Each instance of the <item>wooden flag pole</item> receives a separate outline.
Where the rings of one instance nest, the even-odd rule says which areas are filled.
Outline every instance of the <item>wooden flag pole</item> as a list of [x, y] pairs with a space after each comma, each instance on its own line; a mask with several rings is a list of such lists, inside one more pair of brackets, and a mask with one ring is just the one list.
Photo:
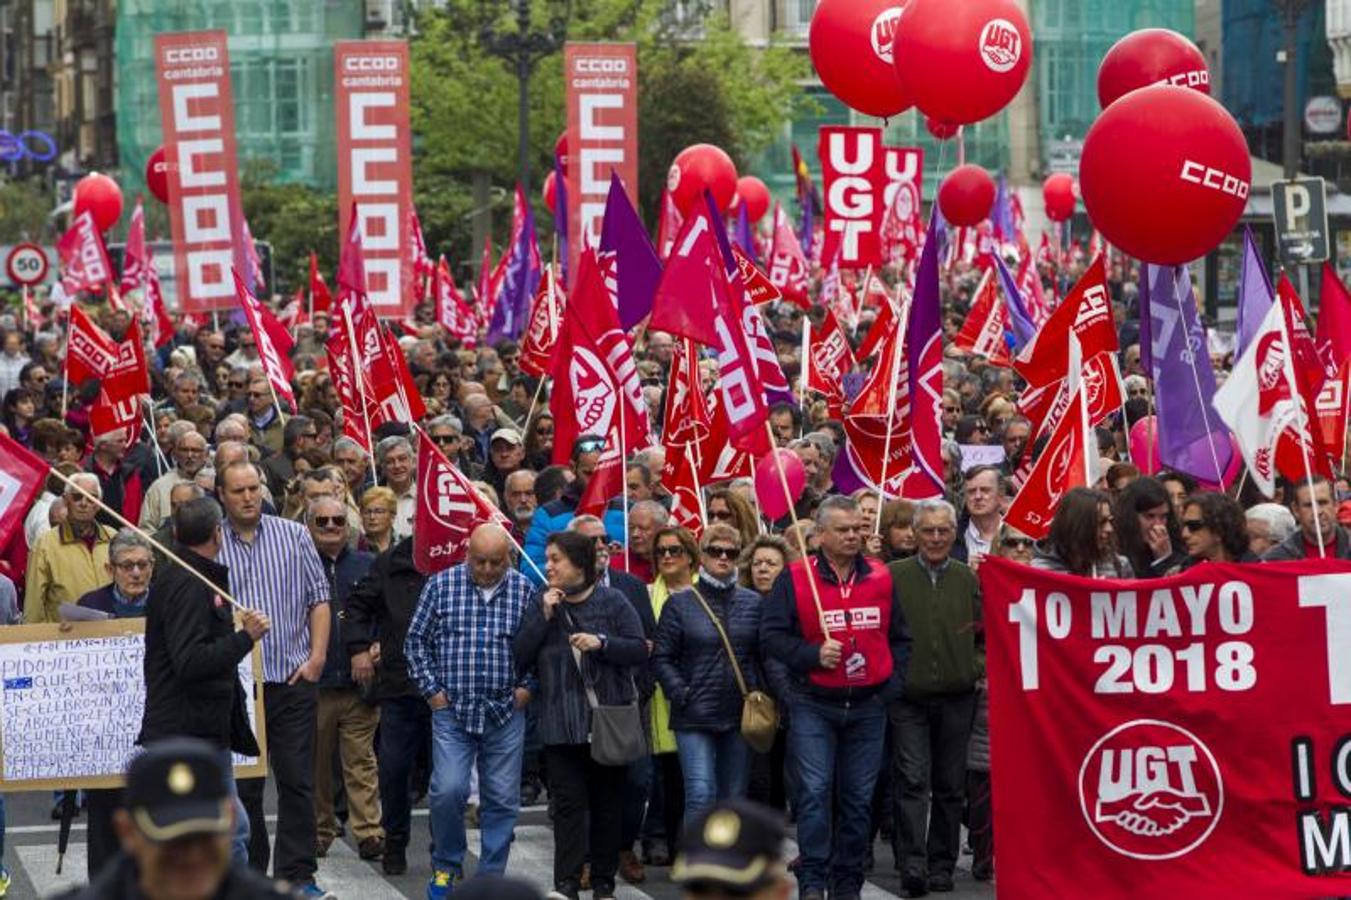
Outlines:
[[249, 611], [249, 608], [242, 605], [229, 594], [228, 590], [222, 588], [214, 583], [194, 567], [187, 563], [152, 535], [129, 521], [118, 512], [103, 502], [100, 497], [92, 493], [55, 468], [50, 468], [49, 472], [88, 499], [92, 500], [98, 507], [109, 514], [124, 526], [133, 529], [169, 559], [186, 569], [191, 574], [218, 594], [239, 611]]

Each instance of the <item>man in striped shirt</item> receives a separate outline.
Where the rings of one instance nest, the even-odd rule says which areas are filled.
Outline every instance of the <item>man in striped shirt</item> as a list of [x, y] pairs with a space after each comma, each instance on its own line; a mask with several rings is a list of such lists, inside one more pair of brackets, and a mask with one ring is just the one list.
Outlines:
[[[332, 897], [315, 885], [316, 857], [316, 823], [314, 801], [314, 747], [316, 732], [317, 684], [325, 663], [331, 625], [328, 581], [313, 540], [304, 525], [262, 513], [262, 481], [256, 465], [243, 460], [230, 463], [217, 472], [217, 494], [226, 512], [219, 561], [228, 567], [231, 592], [242, 605], [264, 612], [273, 624], [262, 643], [267, 750], [279, 793], [274, 875], [299, 886], [299, 896], [309, 898]], [[241, 780], [239, 790], [251, 820], [250, 860], [254, 867], [266, 872], [270, 854], [262, 801], [264, 779]]]
[[428, 900], [444, 900], [462, 874], [466, 845], [464, 815], [471, 769], [477, 759], [480, 785], [481, 850], [476, 874], [504, 873], [520, 803], [520, 780], [525, 728], [524, 708], [531, 695], [524, 679], [518, 677], [512, 643], [534, 588], [515, 568], [510, 536], [498, 525], [483, 524], [471, 534], [466, 562], [434, 575], [425, 584], [405, 642], [409, 675], [432, 710], [433, 766], [430, 795], [433, 836], [433, 875], [427, 891]]

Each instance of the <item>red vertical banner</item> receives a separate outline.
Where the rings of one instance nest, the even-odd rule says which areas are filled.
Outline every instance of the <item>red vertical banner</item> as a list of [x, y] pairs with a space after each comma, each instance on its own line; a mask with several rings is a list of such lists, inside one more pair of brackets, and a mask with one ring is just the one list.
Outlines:
[[583, 247], [597, 248], [612, 170], [618, 173], [633, 205], [637, 208], [638, 158], [638, 93], [636, 48], [634, 44], [568, 42], [565, 47], [565, 73], [568, 117], [567, 138], [569, 151], [567, 180], [569, 272], [577, 272], [578, 257]]
[[164, 142], [172, 236], [174, 244], [176, 283], [180, 310], [191, 313], [232, 307], [236, 299], [231, 267], [243, 272], [247, 264], [243, 244], [243, 217], [240, 196], [227, 39], [225, 31], [156, 34], [155, 53]]
[[863, 268], [869, 266], [880, 266], [884, 263], [880, 234], [888, 182], [881, 128], [825, 126], [820, 129], [818, 149], [824, 187], [825, 233], [821, 260], [828, 266], [838, 250], [840, 268]]
[[414, 250], [408, 226], [412, 211], [411, 135], [409, 120], [409, 61], [407, 44], [399, 41], [342, 41], [335, 43], [335, 90], [338, 136], [339, 234], [347, 234], [354, 206], [359, 219], [368, 296], [377, 316], [402, 318], [411, 315], [416, 301], [414, 286]]

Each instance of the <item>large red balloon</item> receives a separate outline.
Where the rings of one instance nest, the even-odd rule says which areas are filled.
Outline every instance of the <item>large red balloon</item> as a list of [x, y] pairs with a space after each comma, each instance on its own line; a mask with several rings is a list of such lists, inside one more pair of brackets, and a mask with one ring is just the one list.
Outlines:
[[162, 145], [151, 154], [147, 162], [145, 172], [145, 179], [149, 190], [161, 203], [168, 203], [169, 198], [168, 189], [168, 173], [165, 150]]
[[123, 209], [123, 197], [120, 189], [113, 179], [96, 171], [84, 177], [76, 185], [74, 192], [74, 213], [76, 217], [86, 210], [90, 211], [99, 230], [105, 231], [119, 220]]
[[546, 176], [542, 188], [542, 196], [545, 204], [551, 213], [556, 212], [556, 176], [554, 171], [550, 171]]
[[771, 202], [771, 196], [767, 187], [762, 180], [754, 176], [747, 175], [739, 178], [736, 183], [736, 196], [746, 205], [749, 221], [753, 224], [759, 222], [768, 210]]
[[1047, 217], [1054, 222], [1065, 222], [1073, 216], [1078, 197], [1078, 190], [1072, 176], [1067, 173], [1055, 173], [1045, 179], [1043, 185], [1043, 199]]
[[944, 122], [929, 116], [925, 116], [925, 126], [928, 133], [936, 139], [942, 141], [948, 140], [957, 135], [961, 132], [962, 126], [955, 124]]
[[1117, 100], [1101, 113], [1088, 132], [1082, 150], [1079, 181], [1086, 211], [1106, 240], [1129, 255], [1158, 265], [1177, 265], [1193, 261], [1214, 249], [1236, 224], [1244, 209], [1250, 189], [1251, 163], [1245, 138], [1236, 122], [1219, 103], [1198, 91], [1170, 85], [1156, 85], [1135, 90]]
[[946, 221], [957, 226], [972, 227], [988, 217], [996, 196], [996, 187], [994, 181], [985, 169], [975, 164], [967, 164], [955, 168], [941, 183], [938, 194], [938, 202], [941, 213]]
[[1021, 89], [1030, 68], [1033, 48], [1031, 32], [1024, 14], [1014, 0], [964, 0], [959, 4], [948, 0], [912, 0], [896, 32], [893, 54], [896, 71], [912, 100], [923, 113], [945, 123], [968, 124], [983, 120], [1005, 107]]
[[1209, 74], [1205, 57], [1196, 45], [1182, 34], [1163, 28], [1149, 28], [1135, 31], [1121, 38], [1105, 55], [1098, 69], [1097, 86], [1100, 105], [1104, 108], [1123, 95], [1139, 88], [1159, 83], [1168, 83], [1197, 90], [1208, 95], [1210, 91]]
[[705, 189], [710, 191], [719, 210], [727, 210], [736, 194], [737, 176], [735, 166], [729, 155], [719, 147], [709, 144], [696, 144], [682, 150], [675, 158], [668, 173], [667, 186], [673, 201], [682, 216], [687, 216], [701, 199]]
[[[755, 466], [754, 486], [761, 513], [772, 520], [776, 520], [788, 514], [790, 507], [796, 504], [803, 494], [806, 484], [805, 468], [797, 454], [790, 450], [780, 448], [765, 454]], [[788, 490], [788, 496], [784, 491], [785, 483]]]
[[884, 118], [895, 115], [909, 108], [913, 101], [895, 72], [893, 51], [893, 38], [904, 11], [912, 0], [821, 0], [812, 17], [809, 29], [809, 52], [816, 71], [825, 87], [845, 104], [864, 114]]

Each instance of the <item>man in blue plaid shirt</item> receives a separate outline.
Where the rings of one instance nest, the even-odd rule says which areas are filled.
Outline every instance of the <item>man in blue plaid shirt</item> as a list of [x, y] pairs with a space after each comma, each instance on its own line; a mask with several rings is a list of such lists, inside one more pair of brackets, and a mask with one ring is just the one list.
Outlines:
[[475, 529], [470, 538], [466, 562], [434, 575], [425, 583], [404, 644], [409, 674], [433, 712], [433, 769], [430, 790], [430, 809], [434, 846], [432, 856], [433, 875], [427, 890], [428, 900], [443, 900], [453, 888], [453, 882], [462, 876], [467, 842], [463, 823], [472, 767], [477, 759], [480, 790], [480, 820], [482, 848], [476, 873], [504, 873], [520, 802], [520, 782], [525, 726], [524, 708], [532, 696], [525, 681], [517, 677], [512, 644], [534, 586], [514, 568], [511, 539], [500, 526], [485, 524]]

